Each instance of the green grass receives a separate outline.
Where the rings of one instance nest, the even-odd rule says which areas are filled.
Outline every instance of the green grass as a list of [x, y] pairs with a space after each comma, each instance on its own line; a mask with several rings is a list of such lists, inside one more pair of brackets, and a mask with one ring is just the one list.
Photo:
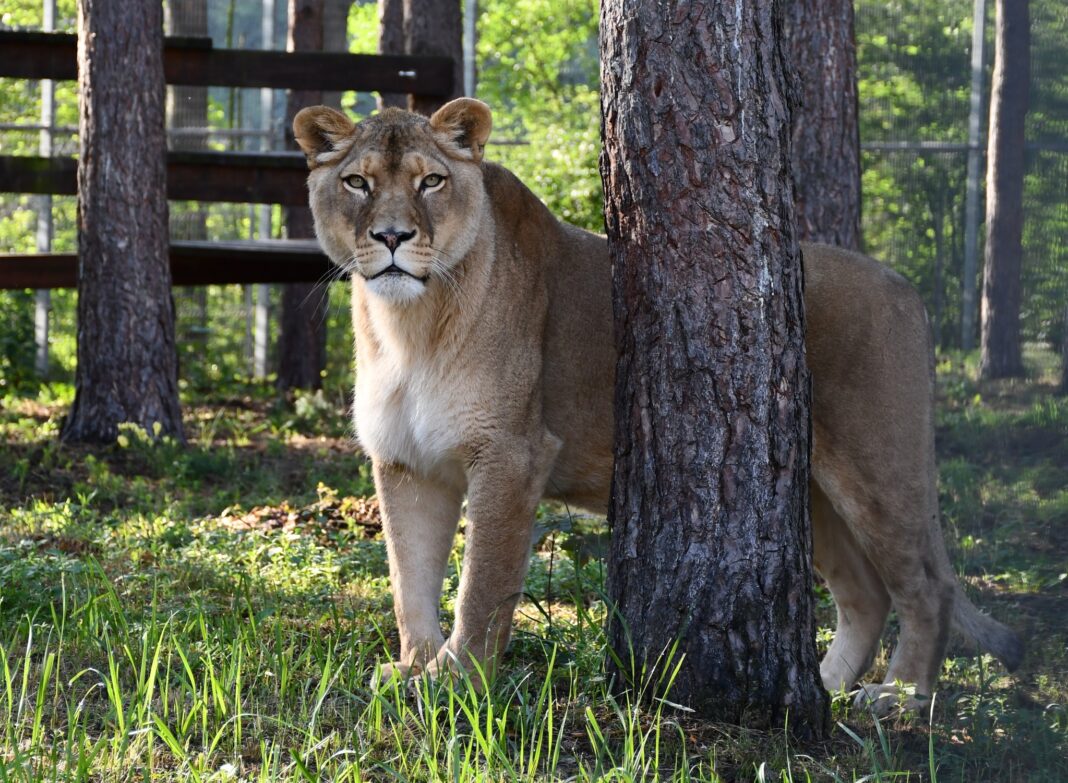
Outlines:
[[[974, 360], [953, 356], [941, 361], [939, 438], [943, 514], [952, 556], [976, 601], [1027, 636], [1029, 657], [1015, 675], [953, 643], [931, 714], [880, 723], [839, 696], [834, 699], [835, 734], [819, 748], [793, 748], [782, 734], [750, 731], [697, 718], [663, 700], [655, 707], [614, 699], [604, 678], [603, 522], [544, 508], [538, 519], [545, 537], [537, 549], [504, 674], [483, 694], [464, 683], [370, 687], [375, 666], [397, 648], [384, 553], [367, 466], [348, 440], [344, 395], [302, 396], [286, 406], [255, 385], [186, 401], [187, 447], [154, 442], [132, 429], [110, 449], [63, 446], [55, 440], [71, 389], [47, 386], [35, 397], [6, 397], [0, 414], [0, 781], [626, 780], [1053, 781], [1068, 780], [1068, 401], [1051, 396], [1051, 373], [1041, 369], [1028, 381], [983, 386], [974, 380]], [[452, 612], [462, 537], [446, 581], [443, 609]], [[833, 607], [819, 590], [820, 621], [831, 623]]]

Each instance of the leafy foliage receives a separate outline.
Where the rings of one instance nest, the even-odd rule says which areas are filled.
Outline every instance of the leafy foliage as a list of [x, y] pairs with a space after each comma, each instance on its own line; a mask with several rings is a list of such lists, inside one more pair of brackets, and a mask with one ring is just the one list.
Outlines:
[[[603, 231], [603, 201], [597, 163], [600, 150], [599, 128], [597, 4], [588, 0], [491, 0], [481, 5], [478, 46], [478, 97], [490, 104], [494, 112], [494, 131], [487, 156], [513, 170], [559, 217], [592, 230]], [[508, 146], [493, 145], [494, 139], [516, 142]]]

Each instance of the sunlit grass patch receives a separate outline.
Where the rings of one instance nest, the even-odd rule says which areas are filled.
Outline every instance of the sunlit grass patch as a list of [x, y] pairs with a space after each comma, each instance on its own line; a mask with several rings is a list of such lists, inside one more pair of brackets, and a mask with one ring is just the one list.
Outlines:
[[[346, 401], [327, 397], [279, 405], [267, 391], [248, 388], [187, 404], [187, 446], [156, 442], [131, 429], [123, 446], [89, 449], [58, 444], [55, 435], [69, 398], [4, 399], [0, 412], [0, 719], [0, 780], [314, 781], [413, 780], [694, 780], [932, 780], [1004, 780], [1068, 780], [1068, 633], [1064, 622], [1068, 461], [1062, 459], [1068, 408], [1027, 385], [990, 391], [975, 380], [968, 361], [946, 368], [939, 433], [942, 509], [957, 571], [981, 605], [1025, 634], [1030, 651], [1016, 675], [952, 642], [931, 716], [916, 715], [879, 723], [842, 693], [831, 702], [836, 729], [826, 745], [794, 749], [783, 734], [733, 728], [694, 716], [672, 703], [669, 689], [651, 702], [615, 692], [605, 672], [605, 521], [551, 505], [539, 510], [538, 533], [511, 649], [492, 688], [477, 691], [464, 682], [370, 685], [377, 666], [397, 653], [397, 641], [380, 524], [367, 465], [347, 438]], [[451, 619], [464, 543], [462, 524], [446, 579], [442, 616]], [[835, 614], [825, 590], [817, 590], [819, 617], [827, 625]], [[875, 669], [884, 672], [896, 627], [892, 621]]]

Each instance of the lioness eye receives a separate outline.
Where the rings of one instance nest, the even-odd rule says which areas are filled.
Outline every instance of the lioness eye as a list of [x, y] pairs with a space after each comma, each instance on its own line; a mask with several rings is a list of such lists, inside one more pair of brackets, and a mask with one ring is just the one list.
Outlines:
[[430, 174], [424, 178], [420, 185], [420, 190], [425, 190], [436, 187], [444, 181], [445, 177], [438, 174]]
[[346, 187], [354, 191], [358, 190], [367, 191], [368, 189], [368, 183], [362, 176], [353, 174], [345, 177], [342, 180]]

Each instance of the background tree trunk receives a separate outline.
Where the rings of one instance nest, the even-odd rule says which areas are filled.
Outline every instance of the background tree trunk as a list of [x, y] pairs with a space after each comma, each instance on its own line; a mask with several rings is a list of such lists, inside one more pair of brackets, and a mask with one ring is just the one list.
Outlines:
[[403, 0], [403, 19], [406, 54], [430, 56], [435, 55], [453, 58], [453, 90], [449, 96], [437, 97], [409, 96], [409, 110], [427, 115], [431, 114], [451, 99], [462, 96], [463, 86], [462, 16], [460, 0]]
[[996, 0], [995, 59], [991, 99], [988, 146], [986, 233], [983, 292], [981, 304], [981, 344], [980, 375], [985, 378], [1023, 376], [1019, 328], [1020, 323], [1025, 120], [1029, 102], [1030, 54], [1029, 0]]
[[[326, 322], [328, 291], [325, 285], [299, 283], [285, 285], [282, 290], [280, 328], [278, 347], [279, 360], [278, 387], [283, 390], [296, 388], [321, 389], [326, 353]], [[289, 0], [289, 32], [287, 46], [288, 51], [321, 51], [325, 49], [344, 50], [346, 46], [346, 28], [338, 21], [346, 19], [352, 0]], [[322, 104], [328, 98], [333, 98], [335, 107], [339, 108], [340, 95], [307, 90], [291, 90], [288, 96], [285, 129], [287, 149], [298, 149], [292, 134], [292, 119], [302, 108]], [[314, 238], [314, 224], [308, 207], [291, 207], [286, 210], [287, 236], [291, 238]]]
[[163, 4], [152, 0], [132, 0], [124, 3], [78, 0], [78, 43], [80, 108], [78, 190], [79, 285], [76, 396], [61, 437], [70, 441], [110, 442], [116, 438], [120, 422], [134, 422], [151, 432], [183, 439], [177, 380], [173, 304], [168, 257], [167, 207], [165, 180], [164, 81], [162, 64]]
[[[405, 55], [404, 10], [404, 0], [378, 0], [379, 32], [379, 40], [378, 53], [386, 55]], [[378, 97], [378, 106], [379, 110], [389, 107], [407, 108], [408, 102], [407, 95], [400, 93], [380, 93]]]
[[861, 230], [860, 225], [861, 193], [856, 51], [853, 0], [786, 0], [787, 35], [793, 75], [798, 102], [793, 106], [792, 165], [796, 219], [800, 239], [854, 249], [860, 249]]
[[[168, 88], [167, 114], [171, 129], [207, 128], [208, 91], [206, 87], [176, 85]], [[168, 0], [166, 7], [166, 28], [169, 35], [208, 38], [207, 0]], [[200, 151], [207, 149], [207, 134], [175, 134], [170, 145], [172, 149]]]
[[[167, 128], [178, 131], [208, 127], [208, 91], [206, 87], [176, 85], [167, 88]], [[168, 0], [165, 6], [165, 27], [169, 35], [208, 38], [209, 34], [207, 14], [207, 0]], [[207, 287], [180, 287], [176, 293], [179, 301], [191, 302], [197, 313], [195, 326], [181, 338], [193, 342], [202, 352], [205, 346], [208, 332], [207, 299]], [[184, 211], [169, 233], [179, 239], [207, 240], [207, 210], [199, 203], [196, 208]], [[169, 139], [169, 147], [174, 150], [203, 151], [209, 147], [207, 133], [173, 133]]]
[[1061, 370], [1060, 393], [1068, 396], [1068, 306], [1064, 308], [1063, 323], [1063, 330], [1061, 351], [1062, 365]]
[[679, 639], [678, 654], [687, 656], [668, 698], [718, 719], [762, 726], [788, 725], [801, 736], [823, 735], [829, 723], [828, 699], [819, 681], [811, 587], [811, 536], [808, 516], [809, 378], [804, 359], [802, 281], [790, 176], [790, 126], [781, 13], [775, 0], [757, 0], [737, 6], [682, 6], [674, 16], [640, 0], [605, 0], [601, 19], [604, 153], [602, 159], [617, 341], [615, 466], [610, 514], [614, 537], [609, 564], [609, 593], [616, 609], [609, 624], [610, 644], [624, 667], [612, 665], [618, 687], [626, 687], [632, 653], [637, 671], [654, 666], [665, 647]]

